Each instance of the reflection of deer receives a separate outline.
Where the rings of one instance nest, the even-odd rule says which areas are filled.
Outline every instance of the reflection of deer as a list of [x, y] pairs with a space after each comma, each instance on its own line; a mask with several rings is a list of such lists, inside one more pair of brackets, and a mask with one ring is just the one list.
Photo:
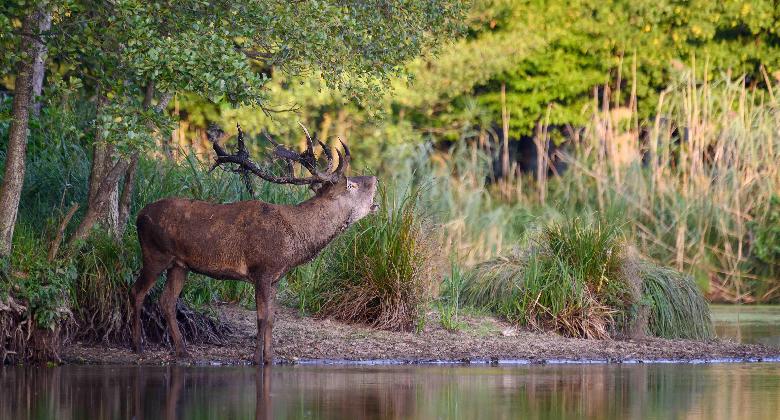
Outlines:
[[271, 376], [270, 370], [266, 367], [262, 369], [257, 369], [255, 373], [256, 398], [255, 415], [256, 420], [264, 420], [273, 418], [273, 412], [270, 398]]
[[[142, 420], [146, 418], [163, 418], [169, 420], [182, 418], [195, 409], [202, 410], [203, 393], [208, 394], [212, 400], [224, 403], [224, 397], [245, 391], [250, 386], [250, 377], [246, 374], [253, 374], [256, 391], [255, 419], [273, 419], [273, 414], [270, 396], [271, 382], [271, 368], [267, 365], [252, 372], [244, 371], [240, 374], [235, 371], [217, 374], [198, 368], [170, 365], [163, 371], [141, 366], [135, 369], [127, 370], [128, 375], [120, 375], [118, 382], [112, 383], [111, 387], [104, 388], [105, 384], [96, 383], [97, 389], [105, 391], [107, 395], [115, 395], [118, 390], [131, 389], [133, 405], [130, 412], [133, 419]], [[93, 418], [116, 418], [121, 411], [127, 409], [122, 398], [103, 401], [115, 409], [99, 415], [89, 412]], [[247, 418], [249, 407], [237, 403], [240, 399], [233, 400], [227, 413], [237, 413], [242, 418]], [[215, 413], [225, 413], [215, 409], [201, 413], [201, 417], [211, 418]], [[88, 398], [88, 391], [75, 394], [80, 397]], [[83, 406], [77, 404], [74, 409], [83, 410]], [[81, 390], [93, 390], [89, 386]], [[157, 396], [164, 396], [164, 400], [158, 399]], [[147, 417], [147, 413], [157, 413]]]
[[[377, 209], [373, 201], [378, 182], [374, 176], [347, 177], [343, 174], [350, 160], [349, 150], [344, 144], [344, 155], [337, 151], [339, 158], [337, 169], [333, 170], [333, 156], [329, 149], [319, 140], [327, 160], [327, 171], [319, 171], [313, 149], [315, 143], [307, 134], [308, 146], [305, 152], [297, 153], [269, 139], [274, 145], [274, 157], [286, 161], [288, 172], [285, 176], [271, 175], [251, 160], [239, 127], [238, 152], [229, 155], [216, 141], [221, 133], [211, 128], [209, 136], [217, 155], [215, 164], [248, 177], [249, 173], [270, 182], [281, 184], [310, 185], [315, 189], [315, 196], [295, 206], [276, 205], [255, 200], [224, 204], [217, 204], [187, 199], [164, 199], [148, 205], [139, 213], [136, 224], [142, 253], [143, 269], [131, 292], [133, 315], [132, 339], [137, 353], [142, 351], [140, 312], [144, 298], [161, 273], [167, 269], [167, 281], [160, 302], [167, 321], [177, 357], [186, 354], [176, 320], [175, 305], [188, 272], [193, 271], [217, 279], [243, 280], [255, 285], [258, 333], [254, 361], [258, 363], [272, 363], [272, 341], [274, 287], [278, 280], [292, 268], [310, 261], [333, 239], [350, 225]], [[295, 178], [292, 173], [292, 162], [300, 163], [312, 176]]]

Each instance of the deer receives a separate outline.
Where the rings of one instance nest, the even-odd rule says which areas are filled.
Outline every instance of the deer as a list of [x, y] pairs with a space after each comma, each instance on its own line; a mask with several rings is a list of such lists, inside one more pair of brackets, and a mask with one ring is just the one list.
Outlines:
[[[272, 159], [287, 166], [285, 174], [278, 175], [252, 161], [246, 147], [242, 130], [238, 125], [237, 151], [231, 155], [219, 143], [219, 138], [225, 134], [218, 126], [208, 128], [208, 137], [217, 156], [211, 170], [219, 168], [242, 175], [248, 186], [251, 174], [274, 184], [307, 185], [315, 192], [312, 197], [296, 205], [281, 205], [252, 200], [221, 204], [182, 198], [165, 198], [147, 205], [138, 214], [136, 223], [142, 258], [142, 269], [130, 292], [132, 319], [132, 345], [137, 354], [143, 353], [142, 327], [140, 317], [144, 298], [162, 273], [166, 271], [166, 280], [159, 304], [166, 320], [176, 358], [188, 357], [176, 319], [176, 302], [190, 271], [216, 279], [246, 281], [254, 285], [256, 305], [257, 332], [253, 363], [268, 365], [273, 363], [272, 335], [276, 286], [280, 279], [293, 268], [313, 260], [326, 245], [360, 219], [377, 211], [378, 205], [374, 203], [378, 179], [374, 176], [345, 176], [351, 158], [349, 148], [339, 139], [344, 155], [337, 148], [338, 166], [333, 170], [333, 153], [323, 142], [316, 140], [327, 160], [327, 168], [320, 169], [314, 152], [315, 142], [303, 126], [306, 136], [306, 150], [300, 154], [264, 135], [273, 144]], [[294, 176], [293, 163], [299, 164], [309, 172], [308, 176]]]

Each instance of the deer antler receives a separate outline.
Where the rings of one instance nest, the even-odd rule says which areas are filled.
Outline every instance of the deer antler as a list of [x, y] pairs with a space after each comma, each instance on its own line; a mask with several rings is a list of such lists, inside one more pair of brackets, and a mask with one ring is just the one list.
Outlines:
[[[280, 184], [311, 185], [325, 183], [335, 183], [342, 177], [350, 159], [350, 152], [346, 145], [342, 142], [345, 152], [344, 157], [338, 149], [339, 163], [335, 171], [331, 171], [333, 163], [332, 153], [326, 145], [320, 141], [311, 137], [307, 129], [301, 124], [307, 139], [307, 149], [302, 153], [295, 152], [274, 140], [264, 132], [264, 137], [274, 146], [273, 155], [286, 162], [288, 176], [277, 176], [267, 172], [249, 158], [241, 127], [237, 123], [238, 135], [238, 151], [234, 154], [229, 154], [219, 145], [218, 140], [224, 133], [217, 125], [211, 125], [207, 131], [207, 135], [217, 155], [215, 162], [210, 170], [220, 167], [226, 170], [241, 174], [251, 193], [251, 187], [248, 181], [248, 174], [253, 174], [269, 182]], [[327, 160], [327, 168], [325, 172], [318, 171], [317, 160], [314, 153], [314, 140], [322, 147]], [[300, 178], [292, 175], [292, 162], [300, 163], [312, 176]]]

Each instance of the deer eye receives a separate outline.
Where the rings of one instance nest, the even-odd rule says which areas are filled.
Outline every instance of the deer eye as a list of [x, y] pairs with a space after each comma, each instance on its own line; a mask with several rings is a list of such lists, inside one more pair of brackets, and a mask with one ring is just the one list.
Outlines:
[[347, 183], [347, 190], [352, 190], [357, 188], [357, 184], [353, 182], [349, 181]]

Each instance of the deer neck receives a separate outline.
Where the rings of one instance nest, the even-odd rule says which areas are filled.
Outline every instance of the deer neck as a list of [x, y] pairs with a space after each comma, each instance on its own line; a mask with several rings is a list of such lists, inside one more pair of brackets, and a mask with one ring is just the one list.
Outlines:
[[306, 221], [296, 235], [301, 250], [301, 263], [312, 259], [339, 234], [345, 230], [349, 225], [353, 210], [350, 206], [342, 205], [336, 201], [316, 196], [296, 206], [301, 220]]

